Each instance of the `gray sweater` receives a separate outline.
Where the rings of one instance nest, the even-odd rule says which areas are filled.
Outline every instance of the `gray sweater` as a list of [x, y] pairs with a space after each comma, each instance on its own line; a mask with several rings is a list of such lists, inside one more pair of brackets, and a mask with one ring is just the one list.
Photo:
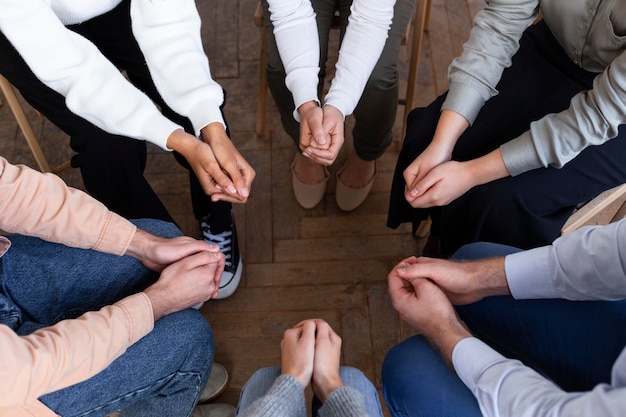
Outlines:
[[[266, 395], [256, 400], [237, 416], [242, 417], [306, 417], [307, 413], [306, 408], [304, 391], [298, 380], [290, 375], [281, 375], [276, 380]], [[353, 388], [345, 386], [334, 390], [319, 410], [319, 417], [368, 417], [361, 392]]]
[[511, 58], [517, 52], [522, 34], [534, 21], [540, 9], [545, 22], [573, 63], [588, 71], [600, 73], [594, 82], [592, 90], [582, 92], [573, 97], [569, 108], [559, 113], [547, 115], [531, 124], [530, 129], [519, 137], [501, 146], [502, 157], [510, 174], [516, 175], [529, 170], [550, 165], [561, 167], [588, 146], [601, 144], [617, 136], [618, 126], [626, 123], [626, 1], [620, 0], [487, 0], [487, 7], [476, 15], [473, 29], [461, 55], [453, 61], [449, 69], [450, 89], [443, 108], [456, 111], [472, 124], [486, 100], [497, 94], [496, 86], [505, 68], [511, 65]]

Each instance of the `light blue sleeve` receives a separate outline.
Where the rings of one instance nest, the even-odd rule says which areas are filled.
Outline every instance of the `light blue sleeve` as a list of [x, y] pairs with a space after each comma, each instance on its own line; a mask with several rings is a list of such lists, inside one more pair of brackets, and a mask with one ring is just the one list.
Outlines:
[[626, 298], [626, 219], [604, 226], [584, 227], [555, 240], [552, 245], [532, 250], [509, 255], [505, 259], [505, 274], [512, 294], [516, 299], [559, 298], [574, 300], [614, 300]]
[[590, 391], [570, 393], [564, 391], [552, 382], [518, 361], [506, 358], [478, 339], [474, 338], [466, 338], [457, 344], [453, 352], [452, 361], [457, 374], [477, 399], [483, 416], [488, 417], [575, 417], [591, 416], [616, 417], [626, 415], [626, 389], [623, 384], [618, 384], [620, 378], [615, 375], [623, 375], [626, 370], [626, 355], [623, 351], [613, 368], [613, 385], [601, 384]]

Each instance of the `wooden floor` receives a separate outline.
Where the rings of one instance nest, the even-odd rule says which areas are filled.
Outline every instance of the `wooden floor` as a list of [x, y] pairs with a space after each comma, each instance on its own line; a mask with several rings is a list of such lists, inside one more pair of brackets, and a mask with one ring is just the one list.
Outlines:
[[[244, 265], [244, 275], [238, 291], [229, 299], [207, 302], [201, 310], [215, 331], [216, 360], [226, 366], [232, 377], [230, 387], [220, 400], [235, 405], [243, 382], [259, 367], [279, 364], [279, 346], [283, 331], [305, 318], [319, 317], [328, 321], [343, 338], [343, 363], [360, 368], [380, 387], [381, 363], [388, 349], [412, 332], [400, 322], [389, 302], [386, 286], [386, 274], [401, 259], [419, 253], [419, 242], [411, 235], [409, 226], [393, 230], [385, 227], [390, 181], [399, 149], [402, 106], [394, 128], [395, 140], [378, 165], [379, 173], [370, 196], [362, 207], [349, 214], [341, 212], [334, 201], [334, 175], [347, 156], [351, 144], [350, 131], [346, 129], [346, 144], [336, 164], [331, 167], [331, 178], [324, 201], [312, 210], [300, 209], [292, 195], [289, 167], [296, 148], [282, 129], [273, 103], [268, 103], [267, 128], [262, 138], [255, 135], [255, 125], [260, 41], [258, 28], [252, 22], [257, 0], [216, 0], [197, 2], [203, 18], [203, 36], [213, 75], [229, 93], [225, 111], [235, 143], [257, 172], [251, 196], [246, 206], [235, 206], [235, 213]], [[434, 0], [419, 71], [416, 106], [425, 105], [447, 89], [447, 67], [453, 57], [459, 54], [469, 32], [472, 17], [484, 4], [483, 0]], [[176, 163], [171, 155], [151, 145], [146, 175], [186, 234], [198, 236], [198, 225], [192, 214], [188, 193], [188, 173]], [[0, 154], [13, 162], [37, 167], [7, 106], [0, 107]], [[24, 105], [53, 165], [65, 161], [70, 154], [66, 136]], [[83, 188], [79, 173], [71, 169], [60, 174], [72, 187]], [[408, 47], [401, 49], [400, 77], [406, 81]]]

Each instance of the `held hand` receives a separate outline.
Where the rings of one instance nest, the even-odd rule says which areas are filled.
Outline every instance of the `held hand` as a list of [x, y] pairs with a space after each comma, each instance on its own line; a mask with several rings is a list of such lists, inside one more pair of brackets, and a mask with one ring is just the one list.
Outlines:
[[463, 338], [472, 336], [461, 324], [450, 302], [442, 290], [426, 278], [415, 278], [407, 280], [399, 276], [397, 269], [409, 265], [403, 260], [388, 276], [389, 292], [393, 306], [400, 315], [402, 319], [406, 321], [420, 333], [439, 348], [449, 361], [453, 347]]
[[157, 282], [148, 287], [145, 291], [152, 303], [155, 321], [168, 314], [188, 308], [217, 296], [220, 278], [224, 268], [224, 255], [219, 252], [202, 251], [184, 258], [171, 264], [163, 270]]
[[335, 333], [328, 323], [320, 319], [316, 319], [317, 331], [315, 346], [315, 353], [312, 380], [312, 387], [315, 394], [323, 403], [333, 391], [344, 385], [339, 375], [341, 351], [342, 340], [340, 336]]
[[344, 118], [342, 113], [336, 108], [327, 104], [323, 109], [323, 128], [326, 133], [326, 137], [330, 138], [329, 146], [325, 148], [320, 147], [314, 144], [308, 147], [302, 149], [305, 156], [322, 165], [329, 166], [335, 161], [344, 142]]
[[411, 190], [435, 167], [451, 159], [451, 153], [449, 149], [431, 144], [404, 170], [403, 175], [406, 184], [406, 190]]
[[205, 142], [209, 144], [218, 163], [222, 172], [226, 174], [227, 178], [220, 176], [220, 178], [212, 177], [217, 181], [219, 192], [212, 195], [212, 201], [222, 200], [237, 203], [245, 203], [250, 193], [251, 185], [256, 175], [255, 171], [242, 156], [231, 141], [221, 123], [212, 123], [202, 129], [202, 137]]
[[315, 336], [316, 326], [315, 322], [311, 320], [307, 320], [285, 331], [283, 339], [281, 343], [281, 373], [291, 375], [297, 378], [303, 388], [306, 388], [311, 380], [313, 370], [313, 366], [315, 346]]
[[410, 187], [407, 186], [405, 190], [405, 198], [410, 205], [415, 208], [426, 208], [436, 206], [443, 206], [448, 204], [469, 190], [477, 184], [467, 162], [448, 161], [434, 168], [424, 177]]
[[173, 238], [161, 238], [138, 228], [127, 250], [126, 254], [139, 260], [148, 268], [160, 272], [167, 266], [188, 256], [203, 251], [218, 253], [220, 250], [219, 246], [206, 243], [206, 242], [185, 236], [181, 236]]
[[310, 101], [303, 104], [297, 109], [300, 116], [300, 149], [303, 151], [311, 146], [321, 149], [328, 149], [329, 142], [323, 127], [323, 113], [317, 102]]
[[418, 278], [425, 278], [436, 284], [446, 295], [453, 304], [469, 304], [480, 300], [488, 296], [509, 294], [504, 273], [504, 258], [500, 257], [466, 262], [453, 261], [421, 257], [410, 257], [401, 262], [394, 270], [399, 277], [407, 281], [411, 281]]

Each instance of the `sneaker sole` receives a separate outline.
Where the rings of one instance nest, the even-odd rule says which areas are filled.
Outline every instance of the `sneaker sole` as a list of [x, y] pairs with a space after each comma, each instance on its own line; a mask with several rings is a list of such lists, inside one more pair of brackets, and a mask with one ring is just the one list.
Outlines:
[[228, 283], [223, 287], [219, 288], [218, 295], [213, 299], [223, 299], [231, 296], [235, 291], [237, 289], [241, 279], [243, 266], [242, 265], [242, 259], [240, 256], [237, 268], [236, 267], [236, 272]]

